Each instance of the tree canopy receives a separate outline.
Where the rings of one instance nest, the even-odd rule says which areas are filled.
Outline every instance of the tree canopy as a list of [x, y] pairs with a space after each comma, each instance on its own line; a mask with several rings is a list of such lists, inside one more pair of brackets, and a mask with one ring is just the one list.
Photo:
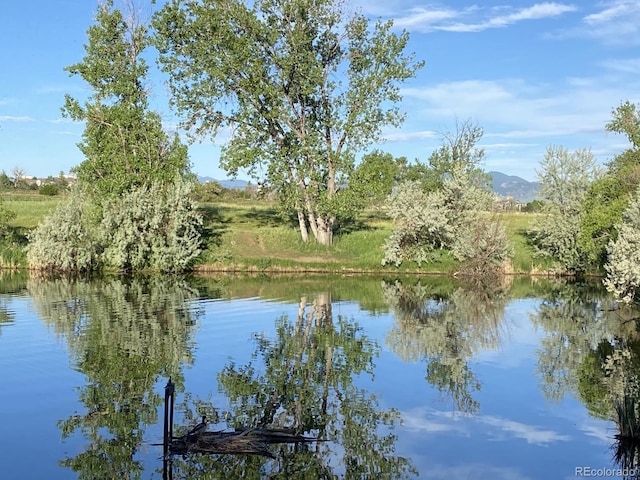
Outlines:
[[624, 212], [640, 184], [640, 113], [637, 106], [626, 101], [612, 111], [612, 120], [605, 126], [608, 131], [625, 135], [631, 142], [631, 147], [615, 157], [607, 164], [607, 168], [603, 176], [591, 184], [584, 202], [584, 208], [585, 214], [582, 220], [579, 242], [579, 246], [588, 256], [591, 262], [600, 267], [607, 263], [607, 246], [611, 240], [615, 239], [617, 234], [616, 225], [621, 224]]
[[185, 180], [189, 170], [186, 147], [180, 143], [176, 135], [172, 141], [163, 130], [160, 116], [149, 109], [147, 89], [144, 85], [148, 68], [141, 54], [149, 44], [147, 29], [139, 23], [133, 12], [128, 19], [113, 5], [113, 0], [107, 0], [99, 5], [95, 24], [89, 28], [85, 56], [81, 62], [66, 68], [70, 73], [82, 77], [93, 90], [84, 105], [67, 94], [63, 113], [75, 120], [87, 122], [80, 147], [86, 159], [75, 169], [79, 182], [68, 198], [30, 234], [26, 257], [30, 266], [42, 270], [72, 272], [90, 272], [106, 266], [126, 271], [152, 268], [168, 272], [187, 270], [199, 253], [201, 218], [189, 196], [191, 186]]
[[297, 215], [302, 240], [307, 240], [309, 228], [319, 243], [331, 244], [336, 216], [350, 208], [341, 189], [353, 167], [355, 153], [379, 139], [384, 125], [398, 126], [404, 118], [397, 105], [401, 97], [398, 84], [413, 77], [423, 64], [404, 52], [408, 41], [408, 32], [393, 33], [392, 22], [377, 21], [373, 26], [362, 14], [346, 15], [346, 4], [338, 0], [255, 0], [250, 6], [242, 0], [187, 0], [168, 2], [153, 18], [162, 69], [168, 73], [173, 105], [185, 119], [184, 124], [195, 136], [216, 135], [227, 128], [231, 138], [222, 151], [221, 165], [232, 175], [242, 169], [276, 187], [282, 202]]
[[138, 21], [132, 11], [127, 19], [120, 10], [113, 8], [113, 0], [107, 0], [99, 6], [95, 24], [88, 29], [88, 42], [85, 46], [86, 54], [82, 61], [66, 68], [70, 75], [78, 75], [90, 86], [92, 93], [84, 104], [66, 94], [63, 114], [74, 120], [87, 122], [82, 140], [78, 145], [86, 159], [75, 169], [79, 182], [89, 187], [100, 197], [118, 196], [138, 186], [149, 185], [155, 181], [170, 183], [177, 174], [182, 175], [188, 171], [187, 149], [176, 136], [171, 140], [163, 130], [160, 116], [148, 108], [148, 88], [145, 84], [148, 67], [141, 55], [149, 45], [148, 29]]
[[599, 174], [594, 157], [590, 150], [578, 150], [571, 152], [560, 146], [550, 146], [540, 164], [540, 168], [537, 172], [540, 185], [540, 196], [544, 201], [544, 216], [538, 217], [531, 227], [531, 237], [538, 256], [553, 259], [563, 270], [584, 271], [587, 262], [584, 253], [578, 246], [585, 199], [589, 187]]

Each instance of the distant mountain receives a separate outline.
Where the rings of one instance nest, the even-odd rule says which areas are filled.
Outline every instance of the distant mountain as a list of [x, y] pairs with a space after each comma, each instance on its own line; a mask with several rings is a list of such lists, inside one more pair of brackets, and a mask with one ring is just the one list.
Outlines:
[[487, 173], [492, 176], [492, 189], [494, 192], [502, 197], [511, 197], [522, 202], [529, 202], [533, 200], [537, 197], [540, 187], [539, 182], [530, 182], [517, 176], [507, 175], [500, 172], [492, 171]]
[[223, 180], [215, 179], [211, 177], [203, 176], [198, 176], [198, 181], [202, 183], [210, 182], [214, 181], [218, 183], [223, 187], [229, 189], [243, 189], [247, 186], [248, 182], [244, 180], [229, 180], [227, 179]]
[[[492, 176], [492, 191], [502, 197], [509, 197], [524, 202], [529, 202], [536, 198], [540, 187], [539, 182], [530, 182], [518, 176], [507, 175], [500, 172], [493, 171], [488, 173]], [[248, 182], [244, 180], [220, 180], [205, 176], [198, 176], [198, 181], [204, 183], [214, 181], [229, 189], [243, 189], [247, 186]]]

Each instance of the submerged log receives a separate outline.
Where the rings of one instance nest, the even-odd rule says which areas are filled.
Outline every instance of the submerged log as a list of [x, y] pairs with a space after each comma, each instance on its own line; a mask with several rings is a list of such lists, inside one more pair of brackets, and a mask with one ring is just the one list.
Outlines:
[[171, 454], [185, 455], [193, 453], [214, 454], [252, 454], [266, 456], [270, 458], [276, 458], [269, 449], [269, 444], [284, 443], [303, 443], [318, 442], [317, 438], [300, 435], [289, 429], [259, 428], [243, 428], [230, 431], [200, 432], [196, 434], [188, 434], [175, 438], [171, 441], [169, 450]]

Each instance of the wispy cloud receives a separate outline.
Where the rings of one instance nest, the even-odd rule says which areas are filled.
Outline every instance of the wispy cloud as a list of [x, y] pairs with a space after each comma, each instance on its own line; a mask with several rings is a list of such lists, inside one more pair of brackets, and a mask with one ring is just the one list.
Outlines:
[[602, 66], [607, 69], [627, 74], [631, 74], [635, 75], [640, 74], [640, 58], [628, 58], [626, 59], [609, 59], [602, 62], [601, 63]]
[[605, 43], [627, 45], [636, 45], [640, 43], [640, 3], [636, 0], [612, 0], [604, 4], [601, 10], [588, 15], [583, 18], [584, 23], [586, 27], [583, 31], [586, 35], [603, 40]]
[[439, 31], [462, 32], [478, 32], [489, 29], [506, 27], [523, 21], [536, 20], [557, 17], [566, 13], [578, 10], [574, 5], [554, 2], [542, 2], [528, 7], [516, 9], [512, 7], [484, 8], [475, 6], [457, 10], [441, 7], [428, 8], [422, 7], [417, 7], [410, 9], [408, 14], [398, 18], [393, 22], [399, 27], [422, 32]]
[[516, 438], [524, 440], [529, 444], [540, 445], [547, 445], [552, 443], [569, 441], [571, 437], [559, 433], [551, 429], [523, 423], [500, 417], [488, 415], [468, 416], [458, 414], [454, 415], [450, 412], [439, 411], [421, 407], [402, 414], [404, 428], [409, 430], [433, 433], [447, 432], [451, 433], [455, 432], [464, 436], [471, 436], [479, 428], [487, 435], [494, 439]]
[[62, 118], [57, 118], [53, 120], [50, 120], [49, 123], [56, 124], [67, 124], [80, 123], [82, 122], [77, 122], [69, 118], [61, 117]]
[[478, 463], [467, 463], [463, 465], [453, 465], [429, 464], [428, 470], [420, 472], [420, 478], [428, 480], [443, 480], [456, 479], [491, 478], [497, 480], [530, 480], [531, 477], [515, 468]]
[[544, 445], [561, 441], [569, 441], [570, 437], [551, 430], [498, 417], [492, 416], [480, 416], [477, 420], [496, 429], [488, 432], [491, 436], [498, 437], [503, 434], [526, 440], [528, 444]]
[[34, 119], [28, 116], [11, 116], [3, 115], [5, 116], [0, 116], [0, 121], [11, 122], [27, 122], [34, 121]]
[[[604, 132], [604, 126], [610, 118], [611, 109], [621, 102], [626, 92], [618, 85], [611, 85], [603, 78], [569, 78], [557, 83], [551, 88], [544, 84], [532, 84], [519, 79], [487, 80], [467, 80], [441, 83], [429, 86], [403, 89], [402, 93], [412, 105], [411, 120], [421, 124], [434, 124], [434, 118], [439, 121], [456, 118], [472, 118], [485, 127], [486, 134], [504, 138], [530, 138], [599, 132]], [[630, 82], [626, 88], [632, 88]]]
[[49, 132], [55, 135], [66, 136], [78, 136], [80, 135], [76, 132], [68, 131], [53, 131]]
[[547, 35], [551, 38], [559, 39], [572, 38], [593, 38], [605, 44], [628, 47], [640, 44], [640, 4], [635, 0], [608, 0], [597, 4], [598, 8], [594, 11], [583, 16], [580, 23], [570, 28], [567, 27]]
[[424, 131], [403, 132], [399, 132], [395, 131], [387, 133], [383, 132], [383, 136], [385, 140], [393, 142], [400, 142], [420, 140], [429, 139], [440, 138], [440, 133], [430, 130], [422, 130]]

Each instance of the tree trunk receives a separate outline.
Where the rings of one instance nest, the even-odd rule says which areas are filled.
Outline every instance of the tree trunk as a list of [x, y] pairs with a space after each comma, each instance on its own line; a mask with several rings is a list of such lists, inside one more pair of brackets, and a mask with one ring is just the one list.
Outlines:
[[302, 210], [298, 210], [297, 213], [298, 218], [299, 222], [299, 227], [302, 241], [305, 243], [308, 241], [308, 231], [305, 218], [304, 213]]
[[317, 234], [316, 239], [319, 244], [324, 245], [332, 245], [333, 237], [333, 230], [334, 218], [332, 217], [326, 219], [318, 216], [316, 220], [317, 224]]

